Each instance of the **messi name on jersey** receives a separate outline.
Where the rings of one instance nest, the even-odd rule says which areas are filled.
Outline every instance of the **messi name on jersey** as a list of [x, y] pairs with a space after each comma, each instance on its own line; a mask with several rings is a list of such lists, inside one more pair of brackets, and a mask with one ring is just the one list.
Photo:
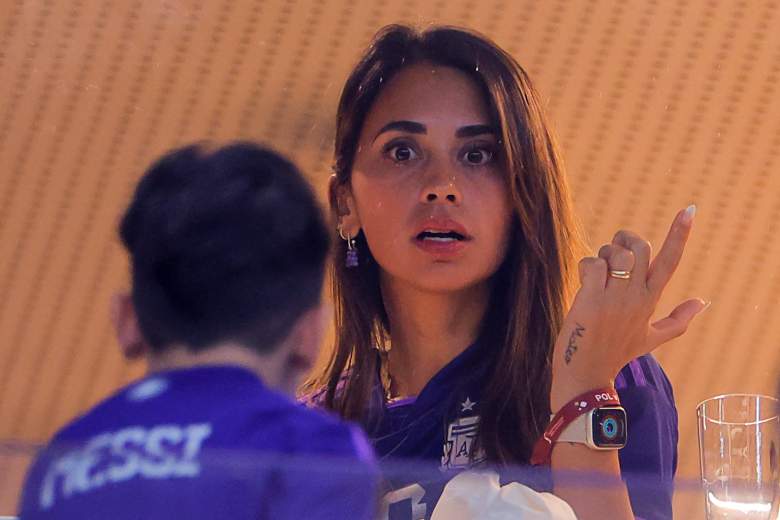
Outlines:
[[103, 433], [90, 438], [80, 447], [66, 450], [60, 449], [50, 455], [39, 497], [40, 507], [44, 510], [51, 509], [59, 498], [65, 498], [78, 494], [85, 494], [102, 487], [136, 478], [149, 479], [190, 478], [200, 475], [199, 457], [203, 443], [211, 434], [212, 428], [210, 423], [196, 423], [187, 425], [167, 424], [155, 425], [151, 427], [131, 426], [112, 432]]

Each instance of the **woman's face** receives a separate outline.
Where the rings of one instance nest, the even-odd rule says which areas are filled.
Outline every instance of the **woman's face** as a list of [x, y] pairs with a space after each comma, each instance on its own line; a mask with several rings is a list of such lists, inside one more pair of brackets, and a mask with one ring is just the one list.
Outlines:
[[493, 125], [485, 102], [476, 83], [460, 70], [424, 63], [408, 66], [388, 82], [377, 98], [364, 123], [352, 172], [349, 201], [350, 213], [341, 223], [354, 235], [361, 227], [386, 280], [408, 283], [422, 290], [451, 291], [470, 287], [485, 281], [497, 270], [505, 255], [511, 219], [511, 207], [500, 155], [499, 132]]

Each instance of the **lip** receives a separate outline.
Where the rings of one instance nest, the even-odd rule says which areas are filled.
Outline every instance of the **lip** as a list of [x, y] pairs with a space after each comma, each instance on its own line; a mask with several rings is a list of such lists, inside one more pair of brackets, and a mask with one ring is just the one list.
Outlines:
[[413, 239], [414, 245], [423, 251], [434, 256], [439, 259], [445, 259], [453, 257], [461, 253], [468, 244], [464, 241], [460, 241], [444, 242], [444, 243]]
[[442, 218], [434, 217], [423, 220], [417, 227], [412, 237], [413, 240], [417, 241], [417, 236], [425, 230], [430, 230], [440, 232], [447, 232], [452, 231], [457, 233], [464, 237], [462, 241], [458, 241], [458, 243], [469, 241], [473, 239], [464, 226], [457, 221], [450, 218]]
[[[444, 259], [458, 255], [468, 244], [473, 238], [462, 224], [450, 218], [429, 218], [421, 222], [411, 239], [415, 246], [427, 253], [431, 254], [440, 259]], [[450, 242], [438, 242], [427, 240], [421, 240], [416, 237], [425, 230], [444, 232], [455, 232], [464, 237], [462, 240], [454, 240]]]

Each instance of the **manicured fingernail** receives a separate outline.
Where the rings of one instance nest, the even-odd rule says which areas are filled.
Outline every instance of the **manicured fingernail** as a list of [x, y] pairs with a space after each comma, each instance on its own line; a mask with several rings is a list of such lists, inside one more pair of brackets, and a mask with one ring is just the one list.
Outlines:
[[687, 207], [683, 213], [682, 218], [682, 222], [686, 224], [690, 224], [693, 220], [696, 213], [696, 208], [695, 204], [691, 204], [691, 205]]

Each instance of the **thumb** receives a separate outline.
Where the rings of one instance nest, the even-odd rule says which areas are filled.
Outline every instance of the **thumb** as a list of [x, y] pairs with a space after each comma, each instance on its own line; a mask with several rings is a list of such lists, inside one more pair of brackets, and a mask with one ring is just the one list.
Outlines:
[[651, 324], [648, 340], [648, 345], [652, 350], [667, 342], [684, 334], [693, 318], [708, 308], [710, 303], [698, 298], [690, 299], [680, 304], [666, 317]]

